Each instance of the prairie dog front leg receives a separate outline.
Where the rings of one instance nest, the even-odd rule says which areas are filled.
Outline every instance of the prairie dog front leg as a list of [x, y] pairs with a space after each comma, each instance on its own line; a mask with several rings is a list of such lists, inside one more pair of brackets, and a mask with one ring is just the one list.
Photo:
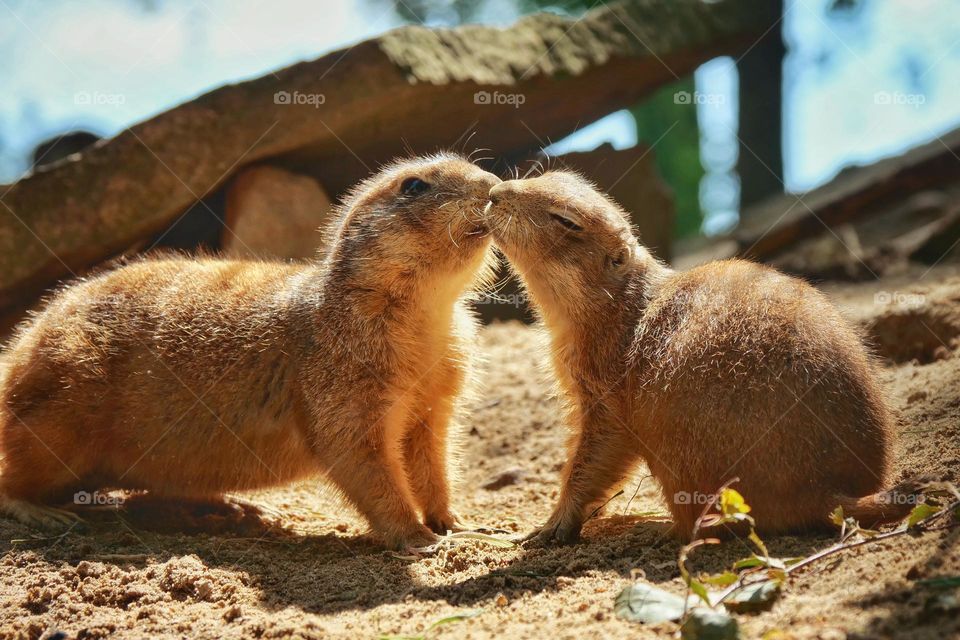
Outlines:
[[342, 459], [331, 460], [328, 473], [347, 497], [369, 521], [375, 530], [383, 536], [388, 546], [395, 549], [425, 546], [437, 540], [432, 532], [419, 522], [406, 472], [401, 457], [402, 442], [408, 425], [409, 409], [403, 400], [396, 400], [381, 418], [375, 411], [369, 411], [358, 429], [368, 431], [349, 446], [351, 450], [345, 453]]
[[543, 527], [530, 536], [537, 544], [570, 543], [578, 539], [589, 509], [599, 502], [607, 498], [611, 489], [627, 474], [638, 458], [633, 438], [626, 429], [609, 423], [596, 412], [591, 411], [582, 417], [583, 423], [572, 443], [570, 455], [563, 472], [563, 484], [559, 501], [548, 521]]
[[450, 495], [447, 458], [449, 454], [448, 438], [456, 408], [455, 401], [463, 385], [464, 377], [463, 371], [448, 358], [436, 366], [435, 371], [423, 388], [421, 406], [414, 415], [404, 443], [405, 465], [413, 493], [414, 502], [422, 510], [425, 524], [435, 533], [443, 534], [458, 527], [458, 517], [450, 510]]

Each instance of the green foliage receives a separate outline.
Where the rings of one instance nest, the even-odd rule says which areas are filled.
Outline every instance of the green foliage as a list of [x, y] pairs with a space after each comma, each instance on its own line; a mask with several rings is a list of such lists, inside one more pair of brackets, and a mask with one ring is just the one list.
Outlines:
[[700, 581], [705, 584], [708, 584], [712, 586], [725, 587], [737, 581], [738, 575], [731, 571], [727, 571], [711, 576], [700, 575]]
[[[771, 558], [765, 544], [753, 529], [754, 521], [750, 514], [751, 508], [740, 493], [728, 486], [737, 480], [732, 480], [720, 488], [712, 505], [716, 512], [705, 512], [696, 522], [692, 536], [694, 539], [680, 550], [678, 560], [681, 576], [690, 591], [709, 607], [717, 607], [722, 601], [732, 610], [741, 612], [762, 610], [771, 606], [779, 595], [781, 586], [786, 577], [786, 566], [797, 559], [783, 560]], [[710, 576], [692, 577], [686, 565], [690, 553], [700, 545], [720, 543], [716, 538], [697, 538], [699, 532], [703, 529], [728, 524], [747, 524], [751, 526], [748, 538], [760, 553], [734, 563], [733, 570]], [[697, 623], [691, 623], [691, 628], [706, 634], [731, 632], [718, 620], [718, 627], [703, 628]], [[725, 588], [721, 594], [711, 595], [706, 585]], [[683, 637], [728, 637], [723, 635], [686, 635]], [[748, 576], [759, 578], [748, 582], [744, 580]]]
[[922, 503], [913, 508], [907, 519], [907, 528], [912, 528], [925, 519], [940, 511], [940, 508], [932, 506], [926, 503]]
[[[803, 558], [772, 558], [765, 544], [753, 528], [754, 520], [749, 514], [751, 509], [742, 495], [730, 488], [736, 478], [722, 486], [694, 525], [691, 542], [680, 549], [678, 563], [681, 576], [689, 591], [686, 600], [647, 585], [637, 584], [624, 590], [618, 597], [616, 607], [620, 617], [643, 621], [673, 620], [680, 609], [682, 637], [688, 639], [739, 638], [736, 622], [728, 613], [751, 613], [770, 609], [779, 597], [789, 575], [795, 571], [837, 553], [872, 542], [910, 533], [934, 530], [933, 523], [960, 509], [960, 493], [954, 485], [944, 482], [945, 488], [924, 491], [926, 501], [917, 506], [897, 529], [882, 533], [862, 528], [856, 520], [845, 515], [839, 506], [830, 515], [831, 521], [841, 528], [840, 542]], [[714, 575], [693, 576], [687, 565], [691, 553], [700, 546], [720, 543], [719, 539], [699, 537], [702, 530], [726, 524], [750, 525], [749, 540], [759, 552], [734, 562], [731, 570]], [[956, 610], [959, 599], [953, 592], [929, 601], [925, 607], [937, 615]], [[937, 590], [951, 590], [960, 587], [960, 576], [944, 576], [917, 581], [917, 585]], [[763, 637], [778, 638], [783, 634], [778, 630], [772, 630]], [[937, 527], [956, 526], [956, 522]]]
[[676, 207], [675, 231], [677, 238], [699, 234], [703, 218], [699, 200], [699, 184], [705, 172], [701, 164], [699, 152], [700, 138], [696, 107], [691, 104], [677, 104], [674, 96], [679, 92], [687, 92], [692, 95], [696, 89], [692, 76], [661, 88], [645, 101], [630, 110], [636, 122], [638, 141], [650, 145], [656, 144], [653, 151], [657, 167], [662, 177], [673, 191]]
[[943, 576], [945, 577], [940, 577], [918, 580], [916, 584], [918, 585], [935, 589], [951, 589], [960, 587], [960, 576]]

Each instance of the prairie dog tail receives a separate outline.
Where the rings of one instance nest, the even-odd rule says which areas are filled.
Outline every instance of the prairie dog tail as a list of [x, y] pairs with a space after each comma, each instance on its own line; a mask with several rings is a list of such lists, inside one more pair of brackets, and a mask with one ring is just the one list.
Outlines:
[[916, 505], [920, 503], [923, 489], [933, 478], [923, 476], [904, 481], [887, 490], [859, 498], [842, 495], [837, 496], [836, 502], [842, 507], [844, 516], [852, 518], [865, 527], [871, 527], [900, 520], [906, 517]]

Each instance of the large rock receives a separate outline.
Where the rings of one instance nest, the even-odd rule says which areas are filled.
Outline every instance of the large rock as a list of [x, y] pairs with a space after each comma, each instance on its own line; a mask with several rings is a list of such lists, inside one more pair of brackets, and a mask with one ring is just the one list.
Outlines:
[[327, 224], [332, 207], [329, 197], [312, 178], [296, 174], [272, 166], [256, 166], [242, 170], [231, 182], [226, 192], [225, 227], [221, 244], [223, 254], [231, 258], [246, 259], [299, 259], [315, 257], [323, 239], [320, 229]]
[[537, 146], [537, 139], [558, 139], [577, 126], [635, 102], [654, 89], [690, 71], [708, 58], [744, 50], [778, 19], [763, 0], [724, 0], [714, 1], [634, 0], [596, 9], [577, 20], [546, 14], [531, 16], [506, 29], [470, 26], [447, 30], [404, 27], [358, 45], [239, 84], [225, 86], [135, 126], [67, 160], [37, 172], [10, 187], [0, 187], [0, 308], [21, 304], [58, 279], [84, 269], [164, 229], [193, 202], [217, 189], [240, 165], [279, 155], [291, 163], [314, 167], [327, 193], [334, 195], [376, 167], [376, 163], [409, 149], [418, 152], [443, 146], [471, 144], [501, 155]]

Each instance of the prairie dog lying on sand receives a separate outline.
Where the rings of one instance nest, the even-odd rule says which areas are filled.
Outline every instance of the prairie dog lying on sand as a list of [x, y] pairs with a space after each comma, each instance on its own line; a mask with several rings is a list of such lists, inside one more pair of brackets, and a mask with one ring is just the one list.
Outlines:
[[681, 536], [688, 536], [705, 503], [724, 482], [736, 477], [761, 531], [776, 532], [825, 526], [836, 505], [866, 525], [904, 516], [912, 506], [881, 492], [889, 479], [893, 419], [860, 338], [825, 297], [808, 284], [766, 267], [741, 260], [716, 262], [678, 273], [658, 262], [636, 241], [623, 210], [577, 175], [552, 171], [535, 179], [503, 181], [491, 190], [487, 218], [495, 240], [522, 278], [551, 336], [552, 358], [562, 390], [571, 402], [572, 437], [559, 505], [538, 535], [538, 542], [575, 541], [585, 519], [642, 457], [660, 484]]
[[0, 393], [0, 508], [29, 524], [50, 525], [70, 516], [50, 506], [69, 500], [75, 492], [108, 489], [146, 490], [156, 495], [202, 499], [282, 483], [323, 471], [393, 548], [424, 545], [457, 522], [449, 504], [446, 462], [447, 436], [468, 371], [475, 325], [461, 298], [486, 270], [489, 240], [480, 215], [490, 187], [500, 180], [457, 156], [445, 154], [395, 163], [355, 188], [341, 209], [324, 262], [295, 264], [182, 258], [144, 259], [60, 290], [33, 320], [21, 328], [4, 355]]

